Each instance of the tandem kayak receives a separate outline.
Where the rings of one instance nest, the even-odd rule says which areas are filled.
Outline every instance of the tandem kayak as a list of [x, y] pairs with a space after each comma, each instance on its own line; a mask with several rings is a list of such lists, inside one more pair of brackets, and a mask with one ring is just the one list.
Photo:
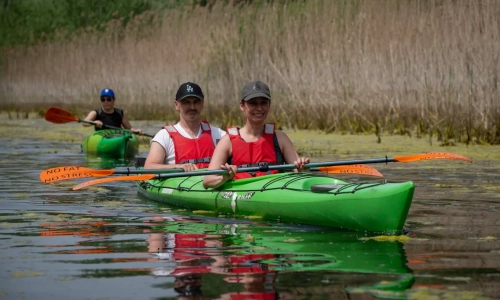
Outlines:
[[117, 158], [119, 159], [132, 158], [138, 153], [139, 145], [136, 134], [132, 134], [132, 132], [118, 129], [106, 129], [102, 130], [96, 131], [89, 135], [84, 141], [81, 146], [83, 152], [92, 155], [100, 157]]
[[314, 225], [360, 231], [383, 232], [401, 231], [405, 223], [414, 193], [414, 186], [413, 182], [391, 183], [350, 183], [328, 176], [312, 173], [298, 173], [288, 172], [227, 182], [217, 189], [206, 189], [202, 186], [203, 176], [183, 177], [137, 181], [138, 191], [151, 200], [184, 207], [195, 210], [204, 210], [224, 214], [261, 217], [268, 220], [276, 220], [284, 222]]

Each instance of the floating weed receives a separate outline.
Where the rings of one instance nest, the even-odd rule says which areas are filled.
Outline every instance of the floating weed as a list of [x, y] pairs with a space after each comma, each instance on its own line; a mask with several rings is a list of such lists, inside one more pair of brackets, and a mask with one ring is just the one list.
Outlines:
[[242, 239], [245, 241], [253, 243], [255, 240], [255, 239], [252, 235], [248, 234]]
[[416, 219], [418, 220], [415, 220], [411, 221], [411, 224], [417, 224], [430, 226], [431, 225], [436, 225], [437, 223], [436, 221], [422, 220]]
[[43, 276], [44, 274], [40, 272], [29, 272], [31, 273], [25, 272], [16, 272], [11, 275], [14, 277], [34, 277]]
[[28, 195], [26, 194], [18, 194], [14, 196], [17, 198], [24, 199], [28, 198]]
[[437, 300], [442, 299], [465, 300], [488, 300], [491, 298], [483, 297], [481, 292], [475, 291], [455, 291], [438, 289], [430, 288], [419, 288], [415, 289], [411, 289], [408, 293], [408, 299], [413, 300]]
[[291, 239], [284, 240], [284, 242], [293, 243], [299, 242], [300, 241], [304, 241], [301, 239], [289, 238]]
[[457, 188], [462, 186], [463, 185], [453, 184], [445, 184], [438, 183], [434, 184], [435, 187], [446, 188]]
[[106, 193], [111, 192], [111, 190], [106, 188], [94, 186], [90, 186], [92, 187], [86, 188], [86, 189], [92, 192], [99, 193]]
[[366, 237], [361, 238], [358, 240], [365, 240], [363, 241], [369, 240], [373, 240], [381, 242], [389, 241], [392, 242], [396, 241], [401, 242], [405, 242], [410, 240], [413, 239], [405, 235], [400, 235], [398, 236], [384, 236]]
[[104, 201], [100, 203], [105, 207], [110, 208], [115, 208], [123, 205], [123, 202], [119, 201]]
[[486, 237], [470, 238], [468, 239], [473, 240], [477, 240], [479, 242], [490, 242], [498, 240], [497, 239], [497, 238], [492, 236], [488, 236]]
[[443, 279], [450, 281], [461, 281], [468, 282], [472, 279], [469, 277], [443, 277]]
[[72, 277], [61, 277], [63, 278], [58, 278], [59, 281], [71, 281], [76, 279]]
[[[363, 293], [369, 293], [377, 297], [389, 299], [403, 299], [404, 293], [395, 291], [386, 290], [382, 290], [374, 288], [355, 288], [350, 290], [350, 293], [360, 294]], [[384, 285], [386, 285], [390, 284], [390, 283], [383, 281], [379, 283], [379, 285], [382, 289]]]
[[98, 221], [94, 218], [88, 217], [80, 217], [82, 218], [77, 218], [76, 221]]
[[250, 219], [261, 219], [264, 217], [260, 216], [246, 216], [243, 218]]
[[191, 213], [198, 214], [209, 214], [211, 215], [217, 212], [212, 211], [200, 210], [196, 210]]
[[71, 187], [71, 188], [77, 184], [73, 181], [61, 181], [56, 184], [57, 183], [48, 183], [52, 185], [56, 185], [62, 187]]
[[436, 226], [431, 229], [438, 230], [442, 230], [446, 228], [441, 226], [440, 226]]
[[259, 250], [257, 251], [262, 250], [268, 250], [268, 248], [261, 246], [257, 247], [253, 247], [252, 250]]
[[21, 214], [21, 218], [32, 218], [37, 217], [39, 216], [35, 213], [31, 212], [27, 213], [26, 213], [22, 215]]

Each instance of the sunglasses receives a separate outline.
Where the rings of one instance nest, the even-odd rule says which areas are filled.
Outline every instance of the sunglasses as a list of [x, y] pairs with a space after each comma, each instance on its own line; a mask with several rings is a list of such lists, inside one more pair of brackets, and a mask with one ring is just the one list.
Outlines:
[[101, 102], [105, 102], [106, 101], [110, 102], [114, 100], [114, 98], [108, 97], [102, 97], [100, 98]]

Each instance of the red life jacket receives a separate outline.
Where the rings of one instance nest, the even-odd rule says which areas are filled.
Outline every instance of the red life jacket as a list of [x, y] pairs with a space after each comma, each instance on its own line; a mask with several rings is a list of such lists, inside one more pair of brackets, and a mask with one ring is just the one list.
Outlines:
[[183, 136], [177, 131], [173, 125], [168, 125], [163, 127], [171, 137], [175, 147], [175, 163], [178, 164], [193, 163], [199, 168], [204, 168], [208, 167], [210, 161], [214, 151], [215, 147], [212, 137], [210, 127], [208, 121], [200, 121], [202, 132], [198, 138], [194, 139], [190, 139]]
[[[247, 167], [254, 166], [259, 163], [265, 162], [269, 164], [277, 164], [277, 156], [274, 145], [275, 125], [274, 123], [266, 123], [264, 126], [264, 134], [255, 142], [247, 142], [241, 138], [238, 127], [228, 127], [227, 132], [231, 140], [232, 148], [232, 164], [241, 167]], [[277, 169], [269, 172], [262, 172], [242, 173], [238, 172], [234, 178], [235, 180], [238, 179], [254, 177], [278, 173]]]

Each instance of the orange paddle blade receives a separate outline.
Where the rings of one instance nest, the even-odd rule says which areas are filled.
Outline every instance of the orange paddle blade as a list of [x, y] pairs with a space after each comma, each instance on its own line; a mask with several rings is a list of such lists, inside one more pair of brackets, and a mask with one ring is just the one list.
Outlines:
[[45, 115], [45, 119], [50, 122], [54, 123], [61, 124], [72, 122], [74, 121], [78, 122], [81, 120], [69, 112], [65, 110], [55, 107], [50, 107], [47, 111]]
[[445, 152], [429, 152], [431, 153], [426, 153], [414, 155], [402, 156], [395, 156], [394, 159], [395, 162], [412, 162], [424, 160], [438, 159], [459, 160], [473, 163], [472, 162], [472, 160], [464, 156], [457, 154]]
[[340, 166], [320, 167], [318, 168], [320, 171], [329, 174], [356, 174], [370, 176], [379, 177], [383, 177], [383, 175], [377, 170], [376, 169], [366, 165], [358, 164], [360, 165], [348, 165]]
[[90, 186], [103, 183], [117, 181], [137, 181], [148, 180], [152, 179], [156, 177], [156, 174], [147, 174], [145, 175], [124, 176], [116, 177], [106, 178], [88, 181], [77, 185], [72, 189], [74, 190], [78, 190]]
[[96, 170], [88, 168], [75, 166], [63, 166], [65, 167], [60, 167], [43, 170], [40, 174], [40, 180], [45, 183], [50, 183], [64, 180], [68, 180], [72, 179], [94, 177], [105, 176], [113, 174], [115, 171], [111, 169], [109, 170]]

